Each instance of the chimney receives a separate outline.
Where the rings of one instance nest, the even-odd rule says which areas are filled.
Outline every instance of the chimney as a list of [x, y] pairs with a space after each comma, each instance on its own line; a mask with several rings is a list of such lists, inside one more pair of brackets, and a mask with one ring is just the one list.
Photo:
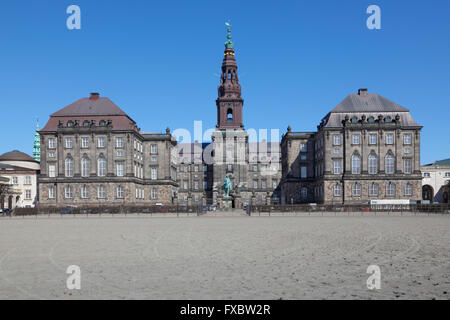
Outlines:
[[91, 93], [90, 99], [92, 100], [96, 100], [99, 99], [100, 95], [99, 93]]
[[363, 88], [358, 90], [358, 95], [361, 96], [367, 96], [368, 92], [368, 89], [367, 88]]

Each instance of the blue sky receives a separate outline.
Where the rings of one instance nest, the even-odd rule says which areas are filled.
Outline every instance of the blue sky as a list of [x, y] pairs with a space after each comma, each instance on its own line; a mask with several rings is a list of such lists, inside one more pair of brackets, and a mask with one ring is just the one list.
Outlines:
[[[1, 124], [0, 153], [16, 149], [32, 154], [35, 118], [39, 117], [42, 127], [53, 112], [92, 92], [98, 92], [111, 99], [134, 119], [144, 131], [163, 132], [166, 127], [193, 129], [194, 120], [202, 120], [204, 128], [214, 128], [216, 120], [215, 102], [226, 33], [224, 22], [230, 20], [233, 25], [233, 36], [244, 100], [244, 123], [247, 128], [280, 129], [283, 133], [290, 124], [295, 131], [314, 131], [324, 115], [348, 94], [365, 87], [410, 109], [414, 118], [424, 127], [422, 135], [422, 164], [450, 157], [449, 95], [450, 89], [450, 1], [359, 0], [325, 1], [226, 1], [74, 0], [6, 1], [0, 2], [0, 92]], [[66, 8], [72, 4], [80, 6], [82, 13], [82, 30], [68, 30], [66, 26]], [[381, 7], [382, 30], [368, 30], [366, 9], [372, 3]]]

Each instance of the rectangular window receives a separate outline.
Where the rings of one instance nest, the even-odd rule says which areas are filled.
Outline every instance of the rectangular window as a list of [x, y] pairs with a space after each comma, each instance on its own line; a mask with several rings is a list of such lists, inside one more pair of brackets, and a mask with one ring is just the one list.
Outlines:
[[404, 162], [404, 173], [407, 174], [411, 174], [412, 172], [412, 160], [410, 159], [405, 159]]
[[411, 154], [411, 148], [405, 148], [404, 151], [405, 154]]
[[117, 163], [117, 176], [122, 177], [124, 176], [124, 163]]
[[151, 154], [155, 155], [158, 154], [158, 146], [156, 144], [152, 144], [151, 147]]
[[334, 154], [340, 154], [340, 148], [334, 148]]
[[340, 135], [334, 135], [333, 138], [333, 143], [336, 147], [337, 146], [341, 145], [341, 139]]
[[154, 200], [158, 199], [158, 195], [157, 188], [152, 188], [151, 195], [151, 199]]
[[360, 135], [356, 134], [352, 136], [352, 144], [355, 145], [359, 145], [360, 143]]
[[118, 186], [117, 189], [117, 198], [119, 199], [123, 199], [124, 197], [124, 188], [122, 186]]
[[152, 180], [156, 180], [158, 179], [157, 172], [157, 168], [151, 168], [151, 178]]
[[266, 180], [262, 180], [261, 183], [261, 187], [262, 189], [266, 189], [267, 187], [267, 181]]
[[407, 145], [411, 145], [412, 141], [412, 137], [411, 134], [404, 134], [404, 144]]
[[48, 193], [48, 198], [51, 199], [55, 199], [55, 189], [52, 185], [50, 188], [49, 186]]
[[372, 183], [369, 187], [369, 196], [378, 196], [378, 184]]
[[99, 139], [98, 137], [98, 148], [104, 148], [105, 146], [105, 139], [104, 137], [100, 137]]
[[424, 173], [424, 177], [429, 178], [431, 176], [430, 173], [426, 172]]
[[334, 162], [333, 160], [334, 174], [336, 174], [336, 175], [341, 173], [341, 162], [339, 160], [335, 160]]
[[199, 189], [199, 182], [198, 181], [194, 181], [194, 189], [197, 190]]
[[189, 186], [189, 185], [188, 181], [184, 180], [186, 181], [183, 181], [183, 188], [184, 190], [188, 190]]
[[445, 177], [450, 177], [450, 172], [446, 172], [445, 175]]
[[103, 186], [99, 186], [98, 189], [98, 198], [101, 199], [105, 199], [106, 197], [106, 190], [105, 186], [101, 185]]
[[31, 177], [30, 176], [26, 176], [25, 179], [25, 184], [27, 185], [31, 185]]
[[369, 137], [369, 144], [372, 145], [376, 145], [377, 143], [377, 135], [375, 134], [370, 134]]
[[49, 144], [49, 149], [56, 149], [56, 139], [52, 138], [51, 138], [48, 140]]
[[82, 138], [81, 139], [81, 143], [82, 141], [81, 146], [83, 148], [89, 148], [89, 138], [84, 137]]
[[72, 187], [68, 186], [65, 189], [65, 198], [67, 199], [71, 199], [73, 198], [73, 194]]
[[55, 158], [55, 152], [49, 152], [48, 155], [49, 158]]
[[26, 195], [25, 196], [27, 200], [31, 200], [31, 190], [26, 190]]
[[117, 139], [116, 137], [116, 147], [119, 148], [123, 148], [124, 144], [124, 141], [122, 137], [118, 137]]
[[83, 186], [81, 189], [81, 198], [84, 199], [88, 199], [89, 197], [89, 190], [87, 186]]
[[394, 143], [394, 138], [393, 134], [386, 134], [386, 144], [389, 145], [393, 145]]
[[258, 180], [253, 180], [253, 188], [256, 189], [258, 188]]
[[18, 184], [18, 177], [13, 177], [13, 184]]
[[307, 177], [307, 167], [301, 167], [301, 177], [302, 179], [306, 179]]
[[72, 148], [72, 138], [66, 138], [65, 141], [65, 148], [70, 149]]
[[305, 152], [303, 153], [307, 152], [307, 144], [303, 144], [303, 142], [300, 146], [300, 152]]
[[124, 156], [124, 152], [122, 151], [117, 151], [117, 157], [123, 157]]
[[56, 177], [56, 166], [52, 164], [48, 166], [48, 175], [51, 179], [52, 178]]
[[276, 180], [272, 180], [272, 188], [275, 189], [278, 187], [278, 181]]
[[203, 188], [205, 191], [208, 187], [208, 185], [207, 181], [204, 181], [203, 184]]
[[253, 165], [253, 171], [256, 172], [258, 171], [258, 165]]

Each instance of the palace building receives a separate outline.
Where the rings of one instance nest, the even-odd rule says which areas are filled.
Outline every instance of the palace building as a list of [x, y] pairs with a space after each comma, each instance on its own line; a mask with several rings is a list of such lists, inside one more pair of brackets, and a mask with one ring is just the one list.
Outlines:
[[[83, 98], [51, 115], [45, 127], [40, 132], [40, 149], [41, 171], [39, 178], [39, 203], [43, 206], [147, 205], [210, 205], [238, 208], [248, 205], [315, 203], [364, 203], [376, 199], [406, 199], [417, 200], [421, 199], [420, 140], [421, 126], [414, 121], [407, 109], [379, 95], [360, 88], [359, 93], [350, 95], [323, 118], [316, 132], [293, 132], [290, 126], [280, 142], [249, 142], [249, 133], [245, 130], [242, 92], [230, 29], [228, 29], [217, 101], [217, 124], [210, 143], [178, 143], [168, 128], [165, 133], [144, 133], [130, 117], [110, 100], [94, 93], [88, 98]], [[226, 176], [232, 183], [231, 200], [224, 201], [223, 183]]]

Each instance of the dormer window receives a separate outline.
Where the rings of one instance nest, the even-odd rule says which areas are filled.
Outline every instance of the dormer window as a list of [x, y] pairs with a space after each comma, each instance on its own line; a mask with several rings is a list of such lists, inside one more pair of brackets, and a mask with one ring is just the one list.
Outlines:
[[371, 117], [369, 117], [367, 121], [369, 122], [367, 123], [375, 123], [375, 119], [372, 115]]
[[351, 120], [351, 123], [355, 124], [358, 123], [358, 118], [357, 117], [353, 117]]
[[68, 121], [67, 123], [67, 127], [71, 128], [71, 126], [72, 128], [74, 124], [73, 121]]
[[85, 127], [89, 127], [90, 126], [90, 122], [87, 120], [86, 119], [83, 123], [84, 128]]
[[106, 121], [105, 120], [101, 120], [99, 123], [99, 126], [103, 126], [102, 127], [106, 126]]
[[385, 123], [391, 123], [392, 122], [392, 118], [388, 116], [385, 118]]

